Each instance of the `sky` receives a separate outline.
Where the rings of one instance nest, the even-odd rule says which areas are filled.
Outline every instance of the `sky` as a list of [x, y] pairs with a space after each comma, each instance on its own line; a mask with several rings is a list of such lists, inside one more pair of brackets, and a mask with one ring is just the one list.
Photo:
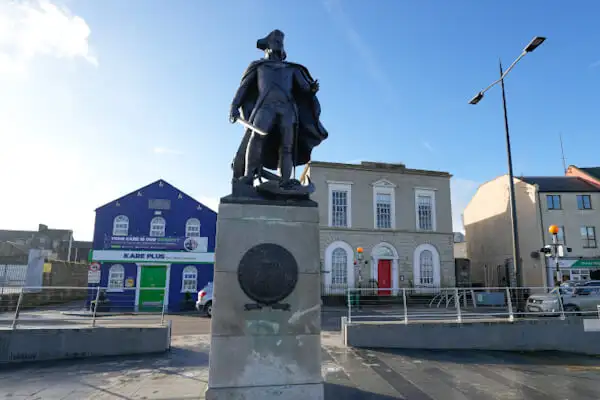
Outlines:
[[246, 66], [263, 55], [254, 45], [274, 28], [285, 32], [288, 60], [303, 63], [319, 81], [323, 123], [331, 135], [313, 153], [313, 159], [336, 162], [378, 161], [404, 164], [408, 167], [451, 172], [454, 230], [462, 230], [461, 213], [480, 184], [508, 171], [500, 87], [493, 87], [476, 107], [467, 100], [498, 78], [500, 58], [506, 68], [534, 36], [546, 36], [547, 42], [521, 60], [505, 80], [515, 175], [563, 175], [559, 137], [562, 133], [567, 163], [584, 167], [599, 165], [600, 48], [599, 1], [490, 1], [306, 0], [299, 2], [268, 0], [179, 1], [155, 0], [0, 0], [0, 229], [36, 229], [40, 222], [53, 228], [74, 229], [76, 241], [92, 239], [95, 208], [158, 179], [163, 179], [215, 210], [219, 198], [229, 193], [231, 176], [230, 163], [242, 136], [242, 127], [228, 123], [229, 106]]

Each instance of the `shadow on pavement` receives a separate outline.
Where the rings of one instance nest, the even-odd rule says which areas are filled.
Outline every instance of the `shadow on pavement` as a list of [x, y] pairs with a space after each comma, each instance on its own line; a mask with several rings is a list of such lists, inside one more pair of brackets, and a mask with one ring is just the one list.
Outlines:
[[496, 351], [474, 350], [429, 350], [407, 349], [386, 349], [375, 348], [362, 350], [378, 352], [382, 354], [397, 355], [419, 359], [434, 361], [443, 361], [461, 364], [515, 365], [535, 365], [546, 366], [550, 365], [559, 366], [583, 366], [600, 365], [600, 360], [598, 357], [552, 351], [522, 352]]
[[61, 360], [55, 360], [28, 362], [13, 364], [0, 365], [0, 371], [13, 371], [19, 369], [31, 369], [32, 367], [38, 370], [49, 368], [71, 368], [76, 367], [81, 374], [94, 373], [115, 372], [124, 370], [153, 368], [154, 369], [161, 370], [167, 367], [177, 368], [192, 367], [208, 367], [209, 354], [208, 349], [196, 349], [181, 347], [174, 347], [169, 351], [164, 353], [160, 353], [141, 355], [134, 355], [112, 356], [85, 358], [76, 358]]
[[385, 395], [368, 392], [355, 388], [346, 386], [328, 383], [325, 383], [325, 400], [335, 400], [339, 399], [348, 400], [387, 400], [398, 399], [401, 397], [393, 397]]

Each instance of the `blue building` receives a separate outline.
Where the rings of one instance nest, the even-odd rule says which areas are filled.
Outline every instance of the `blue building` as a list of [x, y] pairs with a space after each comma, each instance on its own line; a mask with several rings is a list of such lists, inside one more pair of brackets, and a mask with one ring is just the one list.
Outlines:
[[106, 288], [106, 296], [116, 310], [144, 310], [161, 309], [164, 305], [168, 311], [178, 311], [188, 307], [196, 301], [198, 291], [207, 283], [213, 280], [214, 258], [217, 213], [163, 180], [159, 180], [96, 209], [92, 258], [87, 285]]

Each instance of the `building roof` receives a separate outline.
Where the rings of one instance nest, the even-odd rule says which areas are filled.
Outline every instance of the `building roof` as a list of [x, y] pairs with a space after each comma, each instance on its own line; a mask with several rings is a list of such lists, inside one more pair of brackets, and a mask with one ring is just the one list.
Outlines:
[[406, 174], [419, 175], [436, 176], [449, 178], [453, 175], [447, 172], [439, 171], [423, 170], [406, 168], [405, 164], [399, 163], [389, 163], [365, 161], [361, 161], [360, 164], [340, 163], [317, 161], [310, 161], [307, 167], [311, 166], [318, 167], [342, 169], [348, 169], [372, 171], [376, 171], [387, 170], [391, 172], [397, 172]]
[[170, 188], [183, 194], [202, 206], [206, 209], [210, 210], [217, 213], [209, 207], [202, 203], [198, 201], [184, 192], [172, 185], [163, 179], [159, 179], [147, 185], [137, 189], [129, 193], [111, 201], [97, 208], [96, 208], [95, 212], [117, 201], [119, 201], [140, 191], [143, 191], [149, 187], [160, 183]]
[[584, 172], [590, 176], [592, 177], [600, 180], [600, 167], [578, 167], [578, 169]]
[[539, 192], [598, 192], [600, 189], [593, 185], [578, 177], [567, 176], [549, 177], [541, 177], [532, 176], [528, 177], [519, 177], [520, 180], [532, 185], [538, 185], [539, 189]]

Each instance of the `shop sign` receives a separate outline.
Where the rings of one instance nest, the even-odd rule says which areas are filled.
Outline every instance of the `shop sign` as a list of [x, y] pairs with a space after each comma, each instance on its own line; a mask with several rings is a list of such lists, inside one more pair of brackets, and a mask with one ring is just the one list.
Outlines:
[[214, 262], [214, 253], [179, 252], [142, 251], [104, 250], [94, 250], [93, 258], [96, 261], [133, 262], [188, 262], [192, 263], [197, 262]]
[[157, 250], [176, 251], [199, 252], [207, 252], [208, 241], [208, 237], [161, 237], [139, 236], [105, 236], [104, 245], [104, 249], [142, 250]]
[[592, 269], [596, 268], [600, 269], [600, 260], [598, 259], [581, 259], [576, 261], [572, 264], [572, 268], [588, 268]]
[[98, 284], [100, 283], [101, 275], [101, 267], [99, 263], [95, 262], [89, 265], [88, 270], [88, 284]]

